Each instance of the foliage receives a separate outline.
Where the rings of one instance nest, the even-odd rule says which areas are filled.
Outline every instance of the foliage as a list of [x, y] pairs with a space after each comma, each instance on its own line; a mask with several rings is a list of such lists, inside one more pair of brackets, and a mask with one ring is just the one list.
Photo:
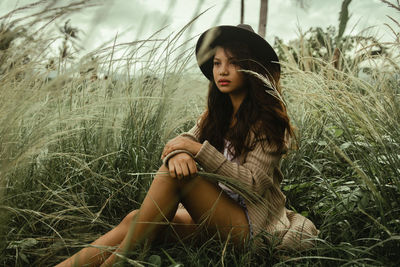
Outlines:
[[[6, 266], [51, 266], [83, 247], [113, 227], [131, 210], [139, 206], [160, 163], [159, 155], [166, 140], [191, 126], [202, 109], [206, 86], [201, 77], [190, 73], [191, 50], [180, 50], [184, 30], [162, 39], [156, 34], [145, 40], [103, 47], [80, 58], [52, 57], [44, 51], [55, 37], [43, 27], [42, 34], [25, 31], [1, 50], [0, 95], [0, 264]], [[395, 266], [400, 264], [397, 254], [400, 248], [400, 145], [399, 58], [395, 53], [363, 53], [363, 58], [376, 60], [382, 58], [391, 62], [391, 69], [376, 69], [367, 81], [357, 77], [359, 59], [348, 56], [342, 57], [344, 69], [337, 69], [331, 63], [336, 31], [312, 29], [291, 45], [277, 44], [283, 67], [282, 83], [289, 112], [297, 130], [299, 149], [289, 153], [281, 165], [285, 178], [282, 188], [287, 196], [288, 207], [308, 217], [315, 222], [321, 232], [314, 248], [308, 251], [283, 255], [268, 244], [239, 251], [216, 238], [199, 244], [192, 240], [187, 243], [161, 244], [131, 252], [126, 264], [162, 266], [201, 266], [205, 265], [228, 266], [335, 266], [339, 265], [362, 266]], [[362, 37], [342, 37], [343, 46], [353, 50], [364, 39], [374, 46], [380, 46], [372, 36]], [[381, 48], [388, 51], [399, 46], [398, 40]], [[35, 21], [52, 18], [49, 13], [42, 13]], [[76, 1], [67, 9], [66, 14], [79, 8]], [[24, 29], [26, 25], [10, 27], [4, 23], [3, 29]], [[118, 51], [125, 55], [124, 60], [115, 57]], [[49, 72], [55, 70], [58, 74], [49, 78]], [[4, 35], [8, 31], [0, 31], [0, 41]], [[54, 7], [47, 12], [61, 12]], [[18, 39], [30, 41], [28, 45]]]
[[[379, 87], [374, 87], [355, 77], [336, 73], [336, 79], [323, 79], [325, 71], [334, 71], [332, 66], [327, 65], [321, 69], [321, 73], [312, 73], [290, 68], [284, 80], [289, 109], [291, 110], [293, 122], [298, 129], [299, 150], [292, 152], [284, 162], [283, 168], [286, 179], [283, 187], [289, 200], [289, 204], [296, 210], [310, 216], [320, 227], [321, 237], [328, 245], [319, 247], [318, 255], [357, 261], [359, 264], [390, 265], [397, 260], [396, 254], [400, 246], [398, 234], [400, 230], [398, 218], [400, 214], [399, 199], [400, 156], [399, 152], [400, 137], [396, 129], [399, 125], [399, 91], [393, 89], [398, 87], [400, 81], [393, 75], [384, 80], [379, 76]], [[333, 249], [332, 244], [337, 244]]]
[[[309, 71], [320, 71], [323, 64], [328, 64], [347, 72], [352, 72], [353, 75], [357, 75], [360, 70], [358, 65], [364, 61], [376, 57], [391, 57], [391, 53], [386, 44], [380, 43], [374, 36], [345, 36], [337, 39], [338, 33], [334, 26], [330, 26], [325, 29], [319, 27], [311, 28], [304, 33], [301, 33], [299, 38], [291, 41], [285, 45], [282, 40], [276, 37], [274, 46], [278, 54], [279, 58], [286, 62], [298, 65], [302, 70]], [[337, 47], [340, 47], [340, 58], [337, 57]]]

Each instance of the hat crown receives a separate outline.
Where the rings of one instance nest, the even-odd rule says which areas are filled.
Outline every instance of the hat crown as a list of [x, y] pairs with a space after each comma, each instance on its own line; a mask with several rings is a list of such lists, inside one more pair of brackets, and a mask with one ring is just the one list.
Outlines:
[[247, 24], [238, 24], [236, 27], [244, 29], [254, 33], [255, 32], [251, 26]]
[[270, 71], [280, 73], [280, 66], [278, 57], [271, 45], [266, 40], [256, 33], [250, 25], [246, 24], [238, 24], [237, 26], [223, 25], [211, 28], [203, 33], [199, 38], [196, 47], [196, 56], [198, 64], [202, 72], [209, 80], [213, 80], [213, 57], [216, 47], [227, 42], [242, 42], [247, 44], [253, 55], [255, 61]]

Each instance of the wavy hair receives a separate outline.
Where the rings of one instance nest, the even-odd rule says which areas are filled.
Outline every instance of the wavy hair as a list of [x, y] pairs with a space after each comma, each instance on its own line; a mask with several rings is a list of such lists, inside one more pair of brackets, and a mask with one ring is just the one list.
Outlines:
[[213, 80], [209, 82], [209, 87], [207, 103], [207, 108], [199, 124], [201, 142], [207, 140], [220, 151], [223, 151], [225, 143], [224, 140], [228, 140], [230, 144], [229, 149], [234, 158], [253, 149], [255, 142], [250, 144], [250, 134], [254, 134], [255, 140], [260, 141], [265, 141], [279, 152], [286, 152], [286, 142], [285, 135], [294, 136], [293, 130], [290, 123], [286, 108], [281, 97], [280, 76], [279, 66], [275, 63], [264, 66], [257, 61], [246, 44], [241, 42], [232, 42], [219, 45], [224, 48], [227, 53], [235, 58], [236, 63], [244, 73], [245, 83], [247, 90], [246, 96], [235, 115], [236, 121], [235, 125], [230, 128], [231, 119], [233, 114], [233, 107], [229, 95], [220, 92], [216, 84]]

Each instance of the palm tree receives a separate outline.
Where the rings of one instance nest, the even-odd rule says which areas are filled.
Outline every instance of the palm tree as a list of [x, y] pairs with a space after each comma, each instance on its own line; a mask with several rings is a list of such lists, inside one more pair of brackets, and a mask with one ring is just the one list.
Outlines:
[[[268, 10], [269, 2], [268, 0], [261, 0], [260, 5], [260, 12], [259, 21], [258, 34], [264, 38], [265, 38], [266, 33], [267, 19]], [[300, 5], [301, 8], [305, 8], [306, 4], [305, 4], [307, 0], [296, 0]], [[242, 0], [242, 4], [243, 4], [243, 0]]]
[[244, 22], [244, 0], [241, 0], [241, 12], [240, 23], [243, 24]]
[[261, 0], [260, 7], [259, 25], [258, 29], [258, 33], [261, 37], [265, 38], [266, 32], [267, 19], [268, 7], [268, 0]]
[[348, 7], [352, 0], [343, 0], [341, 10], [339, 14], [339, 25], [338, 34], [336, 37], [336, 46], [333, 55], [333, 61], [332, 59], [333, 64], [336, 69], [341, 69], [340, 60], [341, 55], [340, 51], [341, 47], [340, 46], [342, 37], [347, 25], [348, 20], [349, 22], [350, 15], [349, 17]]

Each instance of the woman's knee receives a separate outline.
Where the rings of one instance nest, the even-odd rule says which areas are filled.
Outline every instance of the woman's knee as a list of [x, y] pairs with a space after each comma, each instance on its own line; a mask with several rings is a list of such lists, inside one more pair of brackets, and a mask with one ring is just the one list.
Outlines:
[[169, 171], [168, 167], [163, 164], [162, 164], [159, 169], [158, 172], [158, 173], [162, 173], [169, 172]]
[[134, 210], [132, 211], [124, 217], [124, 218], [120, 223], [118, 226], [121, 227], [129, 227], [136, 216], [138, 212], [138, 210]]
[[156, 177], [167, 179], [171, 179], [172, 178], [170, 172], [169, 168], [163, 164], [162, 164], [158, 171], [156, 175]]
[[158, 171], [156, 175], [158, 177], [166, 178], [167, 179], [171, 179], [177, 182], [180, 187], [187, 186], [185, 185], [191, 184], [197, 179], [195, 178], [200, 178], [197, 176], [192, 176], [181, 178], [174, 178], [170, 172], [169, 168], [163, 164], [162, 164]]

